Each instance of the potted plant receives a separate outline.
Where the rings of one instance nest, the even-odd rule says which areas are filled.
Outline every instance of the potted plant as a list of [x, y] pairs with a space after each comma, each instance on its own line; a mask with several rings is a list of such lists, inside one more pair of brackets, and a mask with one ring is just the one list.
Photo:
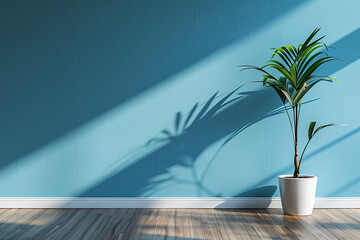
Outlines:
[[[259, 71], [263, 74], [262, 86], [273, 88], [279, 96], [281, 100], [290, 123], [294, 146], [294, 171], [292, 175], [282, 175], [278, 177], [282, 205], [284, 213], [290, 215], [308, 215], [312, 214], [314, 204], [317, 180], [317, 176], [307, 175], [300, 175], [300, 169], [304, 154], [306, 149], [316, 133], [325, 128], [336, 124], [329, 124], [320, 126], [315, 128], [317, 122], [310, 122], [308, 129], [308, 140], [299, 158], [298, 151], [298, 126], [300, 113], [303, 99], [310, 89], [320, 82], [324, 81], [331, 82], [337, 82], [334, 78], [327, 76], [317, 76], [315, 73], [319, 67], [335, 59], [327, 54], [328, 49], [326, 45], [320, 41], [326, 36], [312, 40], [321, 28], [316, 28], [304, 42], [297, 47], [291, 46], [285, 46], [277, 48], [273, 48], [274, 52], [270, 60], [262, 67], [258, 67], [250, 65], [241, 65], [242, 70], [251, 69]], [[274, 72], [270, 74], [270, 69]], [[274, 57], [278, 58], [277, 61]]]

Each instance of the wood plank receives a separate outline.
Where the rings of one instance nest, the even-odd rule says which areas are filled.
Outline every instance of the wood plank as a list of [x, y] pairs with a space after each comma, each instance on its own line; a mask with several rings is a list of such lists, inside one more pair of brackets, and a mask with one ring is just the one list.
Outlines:
[[315, 209], [313, 215], [301, 217], [283, 215], [281, 209], [0, 209], [0, 239], [114, 239], [130, 239], [173, 240], [178, 239], [183, 240], [228, 239], [232, 240], [237, 239], [322, 239], [360, 239], [360, 209]]

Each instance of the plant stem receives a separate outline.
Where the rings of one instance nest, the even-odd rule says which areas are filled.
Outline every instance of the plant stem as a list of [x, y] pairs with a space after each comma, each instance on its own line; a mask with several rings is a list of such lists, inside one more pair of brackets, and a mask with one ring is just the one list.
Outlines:
[[293, 106], [294, 120], [294, 128], [295, 142], [294, 146], [295, 150], [294, 163], [294, 168], [295, 168], [293, 176], [294, 178], [298, 178], [299, 176], [299, 168], [298, 151], [298, 105], [296, 105], [295, 108]]
[[283, 104], [288, 117], [290, 123], [293, 139], [295, 145], [295, 138], [294, 133], [293, 124], [290, 117], [289, 113], [285, 104], [284, 102]]
[[299, 167], [297, 168], [299, 168], [299, 172], [300, 172], [300, 168], [303, 157], [304, 154], [307, 147], [311, 140], [312, 139], [308, 140], [308, 141], [305, 146], [301, 155], [299, 163]]

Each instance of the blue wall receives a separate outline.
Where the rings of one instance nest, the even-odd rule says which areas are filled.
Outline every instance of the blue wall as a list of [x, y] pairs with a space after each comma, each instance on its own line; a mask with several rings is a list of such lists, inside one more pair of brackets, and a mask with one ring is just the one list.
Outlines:
[[360, 164], [358, 151], [360, 140], [359, 82], [360, 70], [360, 32], [359, 1], [264, 1], [101, 1], [0, 1], [0, 146], [0, 197], [12, 197], [127, 196], [189, 197], [204, 196], [279, 196], [276, 175], [291, 173], [293, 153], [290, 128], [286, 116], [281, 110], [281, 102], [272, 90], [264, 90], [260, 85], [243, 83], [259, 79], [259, 74], [254, 72], [239, 72], [236, 66], [240, 64], [262, 65], [271, 54], [270, 47], [301, 43], [315, 27], [322, 27], [322, 33], [327, 35], [325, 41], [334, 48], [330, 53], [341, 59], [321, 70], [336, 77], [342, 84], [322, 84], [313, 89], [306, 100], [311, 102], [303, 106], [300, 144], [305, 145], [307, 124], [314, 120], [322, 124], [332, 122], [349, 124], [345, 127], [331, 128], [319, 134], [308, 149], [301, 172], [317, 175], [319, 179], [317, 195], [321, 197], [360, 197]]

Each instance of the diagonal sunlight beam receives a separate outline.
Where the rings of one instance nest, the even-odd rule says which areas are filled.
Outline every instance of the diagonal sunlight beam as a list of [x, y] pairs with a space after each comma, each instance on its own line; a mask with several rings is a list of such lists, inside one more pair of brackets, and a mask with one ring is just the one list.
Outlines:
[[[141, 146], [155, 136], [165, 128], [172, 128], [174, 121], [173, 117], [179, 112], [188, 112], [197, 103], [204, 103], [216, 92], [223, 94], [227, 93], [236, 88], [240, 83], [259, 77], [253, 73], [245, 73], [239, 74], [235, 66], [242, 63], [261, 63], [270, 53], [262, 50], [289, 42], [298, 41], [314, 28], [314, 22], [321, 26], [328, 35], [328, 42], [332, 44], [360, 27], [358, 21], [349, 21], [359, 15], [353, 6], [335, 2], [325, 4], [328, 10], [346, 9], [347, 13], [335, 23], [331, 15], [318, 15], [318, 9], [323, 9], [325, 1], [311, 1], [294, 10], [288, 12], [275, 21], [256, 31], [237, 42], [222, 49], [196, 63], [152, 88], [116, 107], [75, 130], [38, 150], [29, 154], [0, 170], [0, 183], [7, 187], [0, 190], [0, 196], [22, 197], [27, 196], [75, 196], [84, 194], [93, 189], [95, 194], [102, 195], [102, 190], [119, 192], [121, 187], [115, 181], [113, 185], [114, 189], [107, 189], [100, 184], [112, 176], [121, 173], [164, 145], [158, 145], [139, 152], [137, 146]], [[262, 134], [270, 123], [278, 126], [287, 125], [286, 120], [276, 116], [275, 120], [262, 121], [243, 132], [244, 136], [248, 137], [244, 143], [251, 140], [264, 146], [266, 138]], [[212, 154], [222, 139], [220, 137], [199, 150], [196, 168], [201, 168], [206, 165]], [[215, 192], [224, 187], [222, 195], [231, 195], [237, 192], [239, 188], [244, 188], [245, 183], [239, 183], [239, 186], [225, 186], [222, 181], [217, 183], [211, 182], [214, 186]], [[134, 149], [135, 158], [130, 152], [130, 161], [124, 161], [122, 165], [113, 172], [112, 166], [116, 165], [119, 158], [130, 151]], [[155, 195], [174, 195], [180, 193], [178, 188], [170, 189], [156, 189]], [[255, 155], [261, 160], [266, 157], [266, 169], [272, 169], [268, 154], [258, 151]], [[314, 16], [310, 21], [304, 21], [300, 29], [291, 29], [292, 25], [309, 15]], [[186, 186], [179, 188], [185, 195], [196, 195], [196, 189]], [[189, 173], [179, 168], [178, 164], [173, 164], [172, 171], [179, 175], [188, 175]], [[219, 157], [225, 161], [233, 152], [227, 146], [225, 153]], [[253, 85], [247, 85], [243, 90], [254, 91], [261, 87]], [[287, 138], [287, 131], [280, 130], [281, 137]], [[260, 140], [254, 139], [255, 135], [262, 136]], [[141, 189], [137, 189], [139, 195], [144, 194]], [[333, 28], [334, 23], [342, 28]], [[154, 162], [152, 167], [161, 167]], [[225, 120], [220, 124], [229, 124]], [[288, 34], [283, 33], [286, 28]], [[152, 177], [165, 177], [160, 175]], [[230, 116], [227, 121], [232, 121]], [[166, 175], [166, 169], [162, 172]], [[250, 180], [254, 182], [260, 179]]]
[[[0, 1], [0, 30], [5, 37], [0, 38], [0, 67], [0, 87], [2, 91], [0, 105], [3, 116], [0, 120], [0, 145], [6, 145], [6, 151], [0, 151], [0, 168], [9, 163], [14, 161], [73, 130], [98, 116], [149, 89], [227, 45], [240, 40], [248, 34], [267, 25], [287, 11], [301, 5], [307, 1], [293, 1], [279, 0], [275, 2], [270, 0], [241, 2], [237, 0], [229, 0], [225, 3], [196, 1], [168, 1], [164, 0], [146, 1], [113, 1], [103, 5], [101, 0], [96, 0], [91, 4], [80, 2], [53, 1], [39, 0], [38, 5], [27, 1]], [[273, 14], [266, 14], [271, 7]]]

